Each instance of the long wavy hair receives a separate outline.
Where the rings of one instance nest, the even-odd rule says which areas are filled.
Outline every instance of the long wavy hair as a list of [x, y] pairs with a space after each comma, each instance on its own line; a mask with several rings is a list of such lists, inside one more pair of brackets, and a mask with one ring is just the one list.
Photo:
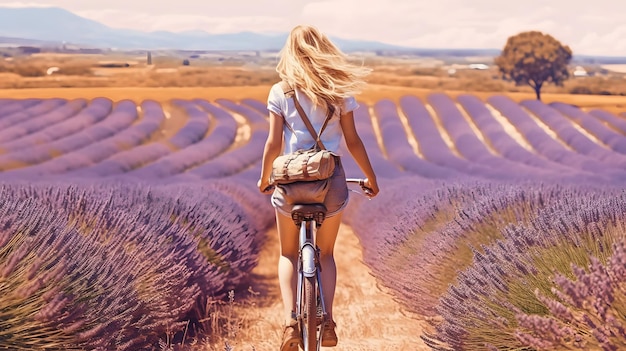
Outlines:
[[332, 43], [330, 39], [315, 27], [300, 25], [292, 29], [283, 48], [280, 53], [280, 59], [277, 65], [276, 70], [282, 80], [286, 80], [293, 86], [297, 87], [311, 99], [315, 106], [323, 106], [334, 110], [333, 106], [340, 104], [344, 98], [356, 95], [361, 92], [366, 83], [364, 79], [372, 70], [364, 66], [360, 66], [349, 62], [347, 56], [336, 46]]

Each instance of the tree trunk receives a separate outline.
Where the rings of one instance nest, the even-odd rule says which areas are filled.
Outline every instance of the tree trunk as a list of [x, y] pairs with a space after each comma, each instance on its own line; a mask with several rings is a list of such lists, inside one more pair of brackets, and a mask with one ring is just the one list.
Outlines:
[[535, 91], [537, 100], [541, 100], [540, 95], [540, 91], [542, 87], [542, 84], [535, 83], [535, 86], [533, 87]]

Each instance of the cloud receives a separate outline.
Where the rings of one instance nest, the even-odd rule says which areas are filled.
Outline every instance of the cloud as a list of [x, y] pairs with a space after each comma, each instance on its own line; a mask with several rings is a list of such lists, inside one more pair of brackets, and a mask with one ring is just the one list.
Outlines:
[[311, 24], [330, 34], [347, 38], [358, 39], [384, 40], [388, 42], [397, 41], [419, 27], [412, 15], [421, 12], [424, 2], [418, 2], [411, 0], [397, 0], [390, 4], [380, 1], [370, 2], [365, 6], [358, 0], [331, 0], [307, 3], [302, 10], [301, 17], [304, 22]]
[[592, 32], [587, 33], [571, 47], [575, 54], [578, 49], [582, 53], [593, 55], [595, 54], [600, 55], [619, 55], [626, 56], [626, 25], [622, 25], [609, 32], [600, 33]]
[[316, 25], [330, 34], [347, 38], [376, 40], [394, 44], [415, 47], [458, 48], [503, 48], [508, 37], [523, 31], [538, 30], [549, 34], [573, 49], [574, 53], [626, 55], [624, 44], [626, 37], [623, 32], [623, 14], [626, 10], [626, 2], [616, 2], [609, 0], [595, 0], [593, 6], [578, 7], [566, 0], [553, 0], [549, 2], [538, 0], [527, 0], [522, 2], [474, 0], [470, 3], [464, 0], [445, 0], [422, 2], [411, 0], [369, 1], [365, 7], [360, 0], [327, 0], [308, 4], [303, 8], [302, 18]]

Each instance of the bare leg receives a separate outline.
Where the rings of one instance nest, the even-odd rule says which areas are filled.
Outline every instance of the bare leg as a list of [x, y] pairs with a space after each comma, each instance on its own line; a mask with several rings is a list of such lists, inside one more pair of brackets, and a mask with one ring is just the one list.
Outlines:
[[284, 308], [285, 325], [288, 325], [292, 317], [292, 311], [295, 311], [296, 299], [297, 269], [298, 249], [298, 229], [291, 218], [276, 212], [277, 226], [279, 236], [280, 254], [278, 265], [278, 274], [280, 287]]
[[342, 212], [325, 219], [322, 225], [318, 230], [317, 234], [316, 243], [320, 250], [320, 257], [322, 272], [322, 288], [324, 296], [324, 302], [328, 314], [328, 318], [332, 319], [333, 302], [335, 292], [337, 272], [334, 257], [334, 247], [341, 222]]

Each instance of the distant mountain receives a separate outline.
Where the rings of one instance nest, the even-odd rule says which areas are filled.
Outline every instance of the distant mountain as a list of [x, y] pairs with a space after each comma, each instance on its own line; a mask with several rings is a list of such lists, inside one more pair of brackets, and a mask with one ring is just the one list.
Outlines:
[[[64, 9], [52, 7], [48, 8], [35, 7], [15, 8], [0, 7], [0, 37], [17, 38], [47, 42], [63, 42], [90, 47], [126, 49], [169, 49], [192, 50], [279, 50], [284, 44], [288, 34], [270, 35], [246, 32], [227, 34], [212, 34], [202, 31], [192, 31], [177, 33], [164, 31], [152, 32], [144, 32], [133, 30], [111, 28], [98, 22], [84, 18]], [[347, 40], [339, 38], [332, 38], [343, 51], [374, 50], [402, 50], [406, 48], [378, 42]]]
[[8, 37], [0, 36], [0, 46], [5, 44], [9, 46], [50, 46], [55, 45], [53, 46], [61, 45], [63, 42], [55, 42], [42, 40], [30, 39], [20, 38]]

